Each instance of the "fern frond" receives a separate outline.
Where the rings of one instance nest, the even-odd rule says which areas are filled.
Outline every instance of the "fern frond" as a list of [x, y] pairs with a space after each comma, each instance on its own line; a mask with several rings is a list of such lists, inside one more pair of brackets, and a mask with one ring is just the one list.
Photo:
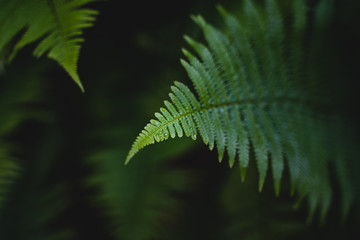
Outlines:
[[[42, 90], [39, 77], [39, 66], [33, 65], [27, 69], [23, 69], [23, 71], [14, 73], [11, 77], [2, 79], [0, 90], [0, 111], [1, 115], [0, 120], [0, 210], [2, 206], [2, 202], [6, 200], [7, 193], [11, 192], [13, 181], [17, 180], [22, 171], [22, 167], [18, 163], [18, 159], [15, 155], [13, 150], [17, 147], [17, 144], [7, 139], [25, 122], [29, 120], [45, 120], [41, 118], [46, 116], [43, 111], [36, 109], [32, 109], [31, 105], [39, 103]], [[23, 82], [21, 80], [26, 78], [27, 81]]]
[[[311, 218], [316, 209], [320, 208], [320, 214], [323, 220], [330, 205], [332, 192], [329, 173], [329, 166], [339, 147], [338, 143], [344, 140], [338, 136], [334, 137], [329, 135], [333, 127], [330, 123], [336, 114], [327, 113], [324, 107], [334, 104], [325, 97], [328, 90], [321, 85], [324, 76], [322, 70], [313, 61], [323, 59], [324, 44], [331, 13], [331, 1], [320, 1], [314, 11], [313, 22], [309, 24], [307, 8], [303, 0], [294, 0], [289, 28], [285, 26], [285, 18], [278, 0], [266, 0], [264, 9], [254, 5], [252, 1], [245, 0], [242, 13], [243, 19], [238, 19], [219, 7], [221, 13], [226, 23], [226, 31], [221, 31], [209, 24], [200, 16], [194, 16], [193, 20], [200, 26], [207, 42], [206, 46], [186, 36], [185, 40], [195, 50], [196, 56], [184, 49], [187, 60], [180, 60], [193, 84], [198, 97], [184, 84], [177, 82], [171, 87], [170, 100], [164, 102], [166, 107], [160, 110], [135, 140], [125, 162], [126, 164], [141, 149], [150, 144], [166, 140], [170, 137], [182, 137], [184, 131], [186, 136], [190, 136], [195, 140], [198, 134], [211, 149], [216, 145], [220, 162], [226, 150], [229, 157], [229, 166], [233, 166], [237, 155], [243, 176], [249, 163], [249, 144], [253, 145], [259, 176], [258, 189], [262, 190], [269, 167], [271, 168], [275, 191], [278, 196], [280, 189], [280, 184], [286, 161], [289, 167], [293, 189], [297, 191], [300, 198], [308, 198]], [[352, 200], [347, 189], [346, 207]], [[305, 38], [306, 30], [312, 33], [311, 38]], [[350, 161], [346, 154], [341, 161]]]
[[7, 192], [8, 192], [9, 188], [10, 183], [11, 184], [18, 174], [19, 170], [19, 167], [12, 158], [8, 156], [7, 149], [5, 148], [3, 143], [1, 143], [2, 147], [0, 150], [0, 210], [1, 208]]
[[[127, 239], [131, 240], [142, 239], [149, 239], [155, 236], [159, 236], [168, 231], [169, 224], [163, 222], [163, 218], [169, 219], [177, 219], [181, 200], [175, 197], [173, 193], [184, 193], [191, 189], [189, 177], [190, 171], [170, 166], [169, 159], [190, 146], [191, 142], [186, 142], [182, 141], [177, 143], [169, 142], [166, 148], [155, 148], [156, 154], [152, 154], [142, 155], [148, 161], [139, 163], [126, 167], [118, 161], [119, 157], [125, 157], [127, 152], [126, 149], [120, 149], [116, 146], [109, 146], [109, 144], [104, 148], [99, 147], [92, 152], [88, 158], [91, 165], [95, 167], [96, 171], [88, 181], [89, 185], [98, 187], [101, 191], [96, 197], [96, 203], [105, 207], [105, 215], [109, 217], [114, 226], [113, 233], [118, 239]], [[101, 133], [100, 137], [105, 139], [111, 137], [111, 142], [114, 143], [114, 138], [121, 141], [128, 139], [128, 129], [117, 129], [111, 128], [108, 134]]]
[[256, 170], [253, 165], [248, 168], [249, 174], [245, 184], [239, 185], [240, 177], [236, 171], [231, 173], [225, 183], [220, 196], [221, 202], [220, 201], [221, 210], [225, 217], [224, 229], [222, 231], [221, 239], [290, 239], [295, 238], [301, 233], [306, 232], [306, 224], [293, 213], [292, 200], [284, 198], [279, 198], [275, 199], [271, 190], [267, 185], [260, 196], [256, 190], [257, 181], [256, 176]]
[[11, 51], [12, 52], [8, 59], [10, 61], [14, 58], [18, 51], [25, 46], [37, 40], [41, 40], [34, 51], [34, 56], [39, 57], [47, 53], [48, 57], [58, 62], [66, 71], [81, 89], [84, 90], [77, 72], [77, 65], [80, 49], [80, 45], [84, 40], [82, 37], [82, 30], [92, 26], [97, 11], [81, 8], [86, 4], [97, 0], [73, 0], [69, 1], [59, 0], [31, 0], [27, 1], [19, 0], [9, 1], [5, 0], [1, 0], [0, 19], [0, 54], [3, 55], [6, 48], [9, 44], [23, 29], [25, 32], [15, 44]]
[[[73, 229], [69, 226], [52, 229], [59, 217], [63, 215], [69, 206], [67, 183], [61, 180], [53, 180], [54, 167], [59, 157], [61, 132], [56, 124], [51, 125], [45, 134], [37, 129], [33, 132], [25, 132], [32, 142], [19, 140], [10, 142], [6, 137], [11, 136], [22, 124], [27, 123], [31, 119], [33, 123], [34, 120], [49, 123], [51, 114], [42, 109], [34, 109], [34, 105], [39, 105], [43, 97], [40, 93], [44, 92], [41, 87], [44, 83], [40, 73], [37, 65], [31, 64], [29, 70], [19, 73], [9, 74], [5, 81], [8, 85], [4, 85], [4, 94], [0, 94], [5, 99], [0, 98], [0, 112], [4, 113], [1, 119], [6, 121], [0, 122], [0, 139], [7, 145], [1, 145], [0, 149], [6, 147], [7, 158], [0, 158], [0, 173], [4, 164], [3, 160], [7, 160], [7, 170], [13, 169], [12, 175], [8, 172], [4, 186], [0, 175], [0, 193], [6, 192], [4, 206], [0, 213], [0, 231], [2, 239], [32, 239], [66, 240], [73, 239]], [[43, 141], [38, 141], [33, 138], [34, 133], [38, 134]], [[39, 63], [40, 71], [43, 70], [44, 63]], [[1, 123], [12, 122], [16, 123], [3, 126]], [[1, 100], [7, 100], [4, 105]], [[24, 147], [25, 142], [28, 146]]]

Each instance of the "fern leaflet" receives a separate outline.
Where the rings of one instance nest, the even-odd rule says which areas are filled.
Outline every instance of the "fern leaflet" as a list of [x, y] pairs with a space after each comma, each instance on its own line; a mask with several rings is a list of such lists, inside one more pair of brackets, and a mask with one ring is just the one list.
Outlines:
[[[37, 58], [47, 53], [48, 57], [58, 62], [66, 71], [81, 89], [84, 90], [77, 72], [77, 63], [79, 55], [81, 42], [83, 42], [82, 31], [85, 28], [91, 27], [97, 13], [97, 11], [81, 8], [85, 4], [96, 1], [97, 0], [73, 0], [69, 1], [59, 0], [16, 0], [10, 1], [4, 0], [0, 0], [1, 9], [0, 10], [0, 55], [6, 55], [6, 50], [11, 51], [8, 61], [12, 60], [20, 49], [29, 44], [40, 39], [41, 40], [35, 49], [33, 53]], [[11, 40], [15, 38], [22, 30], [26, 30], [13, 47], [10, 47]]]

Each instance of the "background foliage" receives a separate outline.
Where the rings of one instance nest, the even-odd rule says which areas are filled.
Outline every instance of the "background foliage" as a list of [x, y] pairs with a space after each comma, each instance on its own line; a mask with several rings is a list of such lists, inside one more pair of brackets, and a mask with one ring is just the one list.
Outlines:
[[[35, 60], [30, 56], [35, 46], [29, 45], [22, 50], [11, 64], [0, 70], [0, 160], [0, 186], [6, 185], [5, 192], [0, 192], [0, 239], [218, 239], [339, 239], [357, 239], [359, 235], [358, 207], [353, 207], [343, 223], [336, 202], [340, 201], [339, 190], [335, 187], [334, 202], [324, 225], [320, 227], [316, 221], [310, 225], [306, 225], [308, 210], [305, 203], [300, 204], [297, 210], [292, 209], [297, 197], [289, 197], [289, 176], [284, 176], [280, 197], [275, 196], [271, 181], [267, 181], [261, 194], [257, 192], [257, 176], [254, 161], [250, 163], [245, 183], [241, 183], [238, 168], [229, 169], [226, 161], [218, 165], [217, 152], [209, 152], [203, 145], [195, 146], [189, 139], [173, 140], [142, 151], [132, 163], [124, 167], [123, 162], [134, 137], [167, 97], [170, 87], [174, 80], [190, 83], [179, 62], [182, 56], [181, 49], [185, 44], [182, 35], [186, 33], [196, 39], [201, 39], [200, 29], [190, 20], [189, 15], [200, 13], [211, 22], [221, 26], [220, 16], [215, 9], [215, 0], [159, 3], [144, 2], [140, 4], [120, 1], [95, 2], [87, 6], [100, 12], [94, 27], [86, 30], [78, 68], [86, 93], [82, 95], [78, 88], [56, 64], [45, 59]], [[348, 78], [359, 79], [356, 71], [360, 37], [357, 28], [359, 5], [349, 1], [336, 1], [338, 18], [335, 27], [342, 30], [332, 40], [339, 42], [339, 48], [330, 53], [333, 58], [346, 59]], [[345, 95], [349, 98], [350, 108], [356, 113], [358, 101], [356, 96], [358, 84], [354, 80], [351, 92]], [[239, 6], [238, 1], [226, 1], [221, 4], [235, 13]]]

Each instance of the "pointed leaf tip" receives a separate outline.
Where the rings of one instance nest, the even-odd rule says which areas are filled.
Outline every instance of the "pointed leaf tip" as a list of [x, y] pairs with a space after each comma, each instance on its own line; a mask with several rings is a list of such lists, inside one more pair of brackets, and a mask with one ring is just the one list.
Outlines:
[[214, 148], [214, 144], [210, 143], [209, 143], [208, 147], [209, 145], [209, 149], [211, 152]]
[[192, 15], [191, 18], [193, 21], [201, 27], [204, 27], [206, 24], [206, 22], [204, 18], [200, 15]]
[[193, 45], [195, 41], [190, 37], [188, 35], [184, 35], [184, 39], [189, 45]]
[[183, 34], [183, 39], [188, 42], [189, 41], [191, 40], [191, 37], [185, 34], [184, 36]]
[[223, 159], [224, 155], [224, 149], [220, 149], [220, 151], [218, 148], [218, 159], [219, 163], [221, 163]]
[[244, 182], [245, 180], [247, 169], [247, 167], [241, 167], [240, 165], [240, 172], [241, 178], [241, 182]]
[[265, 178], [260, 178], [259, 180], [258, 187], [258, 191], [261, 192], [262, 192], [263, 187], [265, 182]]
[[280, 181], [275, 181], [274, 184], [274, 186], [276, 197], [279, 197], [280, 193]]
[[216, 7], [218, 11], [219, 11], [221, 15], [225, 16], [227, 13], [227, 12], [221, 4], [217, 4]]
[[183, 59], [180, 59], [180, 61], [181, 65], [185, 68], [189, 67], [189, 65], [187, 61]]
[[[85, 92], [84, 88], [82, 84], [79, 76], [76, 71], [76, 68], [73, 67], [68, 65], [62, 64], [60, 64], [69, 75], [72, 79], [79, 87], [83, 94]], [[57, 61], [56, 58], [55, 60]]]
[[126, 159], [125, 160], [124, 165], [127, 165], [132, 157], [128, 155]]
[[232, 168], [234, 166], [235, 162], [235, 157], [229, 157], [229, 167]]
[[191, 56], [191, 53], [187, 50], [184, 48], [181, 49], [183, 54], [187, 57]]

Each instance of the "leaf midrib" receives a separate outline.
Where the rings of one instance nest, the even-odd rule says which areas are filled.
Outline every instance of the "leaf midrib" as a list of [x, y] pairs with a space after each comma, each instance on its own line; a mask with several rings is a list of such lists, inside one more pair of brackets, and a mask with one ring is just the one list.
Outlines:
[[275, 102], [292, 102], [296, 104], [305, 103], [305, 101], [300, 99], [294, 98], [278, 97], [280, 98], [275, 98], [270, 100], [265, 98], [259, 99], [240, 100], [229, 102], [224, 103], [220, 103], [203, 107], [187, 112], [181, 114], [164, 123], [157, 126], [151, 123], [152, 125], [156, 126], [155, 130], [151, 132], [147, 131], [150, 135], [146, 135], [144, 139], [149, 138], [147, 137], [153, 138], [156, 133], [161, 129], [168, 125], [169, 125], [178, 120], [187, 116], [204, 111], [206, 111], [212, 109], [220, 108], [235, 105], [245, 104], [258, 103], [266, 103], [271, 104]]

